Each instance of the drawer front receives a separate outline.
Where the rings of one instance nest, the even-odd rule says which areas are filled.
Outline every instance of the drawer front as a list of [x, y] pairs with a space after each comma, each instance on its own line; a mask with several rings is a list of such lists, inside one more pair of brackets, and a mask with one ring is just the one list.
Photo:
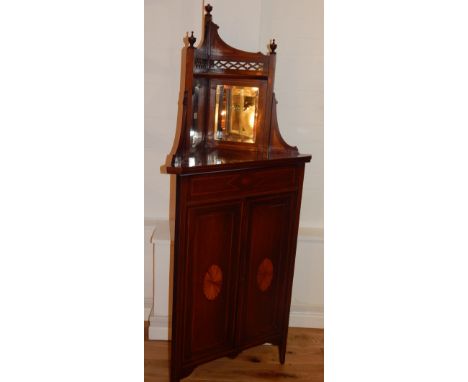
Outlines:
[[190, 180], [189, 191], [189, 200], [195, 201], [198, 200], [224, 198], [237, 198], [253, 194], [261, 194], [273, 192], [288, 191], [297, 188], [296, 167], [282, 167], [280, 168], [241, 171], [193, 176]]

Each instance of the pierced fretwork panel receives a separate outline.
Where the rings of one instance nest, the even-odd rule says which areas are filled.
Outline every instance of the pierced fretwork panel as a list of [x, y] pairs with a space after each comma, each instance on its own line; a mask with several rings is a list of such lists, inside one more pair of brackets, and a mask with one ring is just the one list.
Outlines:
[[217, 69], [225, 69], [244, 70], [259, 71], [263, 70], [263, 63], [259, 62], [250, 62], [234, 61], [214, 60], [212, 66]]
[[263, 71], [265, 65], [261, 62], [245, 61], [218, 60], [211, 60], [200, 58], [195, 58], [195, 68], [207, 71], [210, 70], [231, 70], [254, 71]]

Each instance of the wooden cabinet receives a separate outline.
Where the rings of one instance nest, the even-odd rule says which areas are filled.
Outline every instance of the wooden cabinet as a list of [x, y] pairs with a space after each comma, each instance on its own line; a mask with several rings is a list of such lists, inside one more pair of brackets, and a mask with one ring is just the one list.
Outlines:
[[[172, 348], [172, 381], [176, 381], [190, 374], [195, 366], [223, 356], [234, 356], [244, 349], [268, 342], [279, 346], [281, 362], [284, 362], [299, 213], [304, 163], [287, 166], [262, 168], [252, 170], [222, 171], [212, 174], [178, 175], [177, 180], [177, 199], [176, 246], [174, 264], [174, 278]], [[279, 174], [275, 183], [271, 177], [272, 172]], [[223, 189], [231, 191], [226, 194]]]
[[270, 54], [250, 53], [230, 47], [219, 36], [211, 15], [212, 6], [207, 5], [203, 43], [195, 49], [196, 38], [192, 35], [185, 53], [185, 69], [180, 129], [174, 147], [174, 152], [169, 156], [166, 171], [176, 177], [175, 197], [176, 209], [174, 252], [171, 369], [171, 382], [176, 382], [188, 375], [198, 365], [223, 356], [235, 357], [242, 350], [268, 342], [278, 346], [280, 363], [285, 363], [286, 345], [300, 207], [305, 164], [311, 160], [311, 155], [300, 154], [297, 148], [287, 144], [280, 135], [276, 113], [276, 101], [273, 90], [276, 50], [274, 39], [270, 46]]

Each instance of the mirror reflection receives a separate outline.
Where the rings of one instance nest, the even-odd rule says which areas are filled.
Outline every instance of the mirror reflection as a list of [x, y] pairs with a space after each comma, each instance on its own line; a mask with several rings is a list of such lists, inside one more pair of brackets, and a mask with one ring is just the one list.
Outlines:
[[214, 135], [216, 140], [239, 142], [254, 143], [258, 109], [259, 87], [251, 87], [224, 85], [217, 85], [216, 90], [214, 122]]

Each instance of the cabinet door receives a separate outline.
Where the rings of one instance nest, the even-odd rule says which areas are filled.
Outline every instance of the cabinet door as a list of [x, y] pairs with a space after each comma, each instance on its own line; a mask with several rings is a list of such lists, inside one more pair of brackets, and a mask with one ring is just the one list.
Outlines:
[[237, 293], [237, 285], [239, 254], [239, 239], [241, 202], [232, 202], [230, 203], [188, 208], [188, 240], [186, 272], [186, 307], [184, 321], [184, 355], [185, 363], [189, 364], [221, 354], [233, 348], [234, 344], [234, 335], [235, 297]]
[[243, 269], [240, 274], [243, 279], [242, 302], [242, 308], [240, 312], [240, 339], [241, 346], [251, 345], [264, 342], [272, 338], [281, 336], [282, 321], [286, 304], [286, 295], [287, 286], [291, 279], [288, 274], [288, 254], [294, 202], [293, 204], [294, 195], [290, 195], [253, 199], [246, 202], [245, 229], [244, 234], [247, 239], [242, 250], [245, 255]]

